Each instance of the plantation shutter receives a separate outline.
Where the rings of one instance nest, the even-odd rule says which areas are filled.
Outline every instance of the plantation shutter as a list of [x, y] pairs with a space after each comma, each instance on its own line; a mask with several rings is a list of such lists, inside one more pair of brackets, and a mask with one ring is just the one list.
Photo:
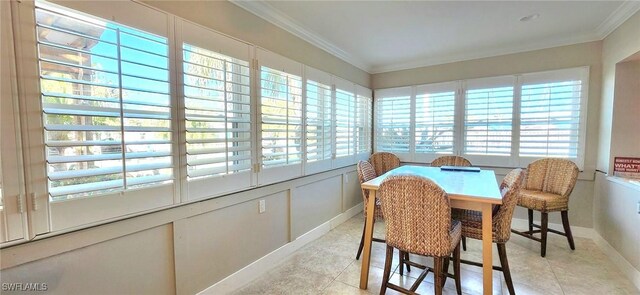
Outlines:
[[431, 161], [440, 155], [450, 155], [454, 153], [454, 149], [455, 119], [456, 95], [458, 88], [458, 83], [442, 83], [440, 84], [434, 84], [417, 86], [415, 109], [415, 155], [417, 160]]
[[356, 126], [356, 151], [358, 159], [356, 160], [367, 160], [371, 152], [372, 117], [372, 105], [371, 90], [357, 85]]
[[355, 84], [341, 78], [333, 77], [335, 88], [335, 152], [334, 167], [340, 167], [353, 164], [355, 163], [356, 143], [356, 103]]
[[168, 43], [166, 38], [111, 22], [90, 19], [69, 11], [62, 11], [43, 2], [37, 2], [36, 15], [39, 68], [45, 135], [46, 156], [49, 190], [53, 201], [174, 182], [171, 140], [171, 108], [168, 65]]
[[545, 157], [556, 157], [577, 160], [582, 153], [581, 144], [584, 136], [581, 132], [581, 117], [583, 117], [584, 88], [586, 84], [586, 68], [580, 68], [566, 70], [522, 75], [520, 121], [520, 141], [519, 156], [536, 158]]
[[475, 165], [509, 165], [511, 159], [512, 127], [514, 92], [514, 77], [496, 77], [470, 80], [466, 82], [464, 124], [464, 141], [463, 152]]
[[379, 90], [376, 91], [375, 106], [375, 152], [382, 151], [396, 153], [403, 161], [409, 155], [412, 135], [411, 130], [411, 87]]
[[177, 27], [182, 33], [182, 63], [181, 76], [185, 115], [185, 127], [188, 198], [194, 199], [246, 188], [252, 185], [251, 174], [252, 162], [251, 87], [250, 83], [251, 75], [249, 45], [187, 22], [179, 21]]
[[332, 134], [333, 99], [331, 81], [331, 76], [321, 71], [305, 66], [306, 88], [306, 109], [305, 113], [306, 123], [306, 163], [305, 170], [307, 174], [326, 170], [332, 168], [332, 158], [333, 132]]
[[258, 61], [260, 65], [260, 135], [262, 171], [260, 179], [261, 184], [287, 179], [302, 175], [303, 139], [302, 76], [302, 65], [298, 63], [278, 55], [259, 49], [258, 54]]

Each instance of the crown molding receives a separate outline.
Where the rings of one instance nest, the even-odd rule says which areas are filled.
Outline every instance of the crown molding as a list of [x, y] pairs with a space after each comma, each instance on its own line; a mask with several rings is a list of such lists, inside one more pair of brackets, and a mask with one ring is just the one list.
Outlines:
[[621, 5], [608, 16], [596, 29], [596, 33], [600, 39], [604, 39], [619, 26], [632, 16], [637, 12], [640, 11], [640, 1], [624, 1]]
[[520, 45], [505, 47], [498, 49], [493, 49], [482, 51], [476, 51], [465, 53], [435, 56], [428, 58], [409, 62], [401, 63], [385, 66], [375, 66], [371, 68], [371, 74], [376, 74], [388, 72], [412, 69], [423, 67], [431, 66], [477, 59], [494, 57], [504, 55], [520, 53], [531, 51], [551, 48], [601, 40], [601, 38], [595, 34], [591, 33], [576, 35], [566, 38], [558, 38], [532, 44]]
[[230, 2], [302, 39], [344, 61], [370, 74], [375, 74], [416, 68], [463, 61], [524, 52], [581, 43], [602, 40], [633, 15], [640, 10], [640, 1], [625, 1], [615, 10], [591, 33], [570, 36], [569, 38], [558, 38], [532, 44], [507, 47], [483, 51], [476, 51], [465, 53], [440, 55], [409, 62], [378, 66], [371, 65], [352, 55], [314, 32], [307, 29], [283, 13], [273, 7], [264, 0], [229, 0]]
[[370, 74], [371, 67], [361, 60], [355, 57], [322, 37], [318, 34], [314, 32], [304, 28], [294, 20], [273, 7], [263, 0], [228, 0], [233, 4], [277, 26], [309, 43], [350, 64]]

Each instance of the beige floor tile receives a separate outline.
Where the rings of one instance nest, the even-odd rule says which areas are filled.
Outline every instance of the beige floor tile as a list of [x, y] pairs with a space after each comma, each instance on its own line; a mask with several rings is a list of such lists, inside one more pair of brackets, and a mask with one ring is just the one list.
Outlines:
[[[364, 218], [359, 214], [329, 232], [296, 252], [280, 265], [237, 291], [233, 294], [378, 294], [381, 286], [386, 252], [386, 244], [373, 242], [368, 290], [359, 290], [361, 260], [354, 260], [361, 236]], [[536, 294], [565, 295], [580, 294], [629, 294], [640, 295], [640, 291], [629, 281], [591, 239], [575, 238], [576, 251], [570, 250], [565, 237], [549, 234], [547, 254], [544, 258], [540, 256], [540, 243], [513, 234], [506, 247], [515, 290], [518, 295]], [[481, 268], [463, 264], [461, 273], [463, 294], [482, 294], [482, 277]], [[414, 268], [401, 277], [398, 272], [398, 253], [396, 249], [393, 260], [391, 282], [409, 288], [422, 270]], [[462, 258], [480, 262], [482, 252], [481, 241], [468, 239], [467, 243], [468, 251], [462, 251]], [[494, 294], [509, 294], [501, 272], [493, 271]], [[416, 291], [420, 294], [433, 294], [433, 274], [429, 274]], [[432, 266], [432, 258], [411, 255], [412, 261]], [[454, 281], [448, 278], [443, 294], [456, 294]], [[384, 222], [377, 222], [374, 231], [374, 236], [384, 238]], [[500, 265], [497, 250], [492, 246], [494, 265]], [[387, 294], [397, 294], [392, 290], [388, 290]]]

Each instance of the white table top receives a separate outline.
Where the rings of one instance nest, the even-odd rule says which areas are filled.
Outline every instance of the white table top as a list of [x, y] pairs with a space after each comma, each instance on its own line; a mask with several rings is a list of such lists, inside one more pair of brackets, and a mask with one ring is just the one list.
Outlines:
[[495, 204], [502, 204], [502, 199], [497, 182], [494, 171], [490, 170], [482, 170], [478, 172], [448, 171], [444, 171], [437, 167], [411, 166], [401, 166], [371, 180], [362, 184], [363, 189], [377, 190], [381, 182], [387, 177], [391, 175], [416, 175], [425, 177], [430, 179], [442, 187], [445, 192], [453, 199], [472, 199], [477, 202], [483, 202]]

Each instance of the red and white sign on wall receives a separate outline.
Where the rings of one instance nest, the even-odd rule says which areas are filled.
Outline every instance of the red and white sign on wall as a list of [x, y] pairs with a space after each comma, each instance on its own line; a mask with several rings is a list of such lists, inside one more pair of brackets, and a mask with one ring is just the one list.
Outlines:
[[640, 179], [640, 158], [626, 157], [614, 157], [614, 176], [629, 178], [636, 178]]

